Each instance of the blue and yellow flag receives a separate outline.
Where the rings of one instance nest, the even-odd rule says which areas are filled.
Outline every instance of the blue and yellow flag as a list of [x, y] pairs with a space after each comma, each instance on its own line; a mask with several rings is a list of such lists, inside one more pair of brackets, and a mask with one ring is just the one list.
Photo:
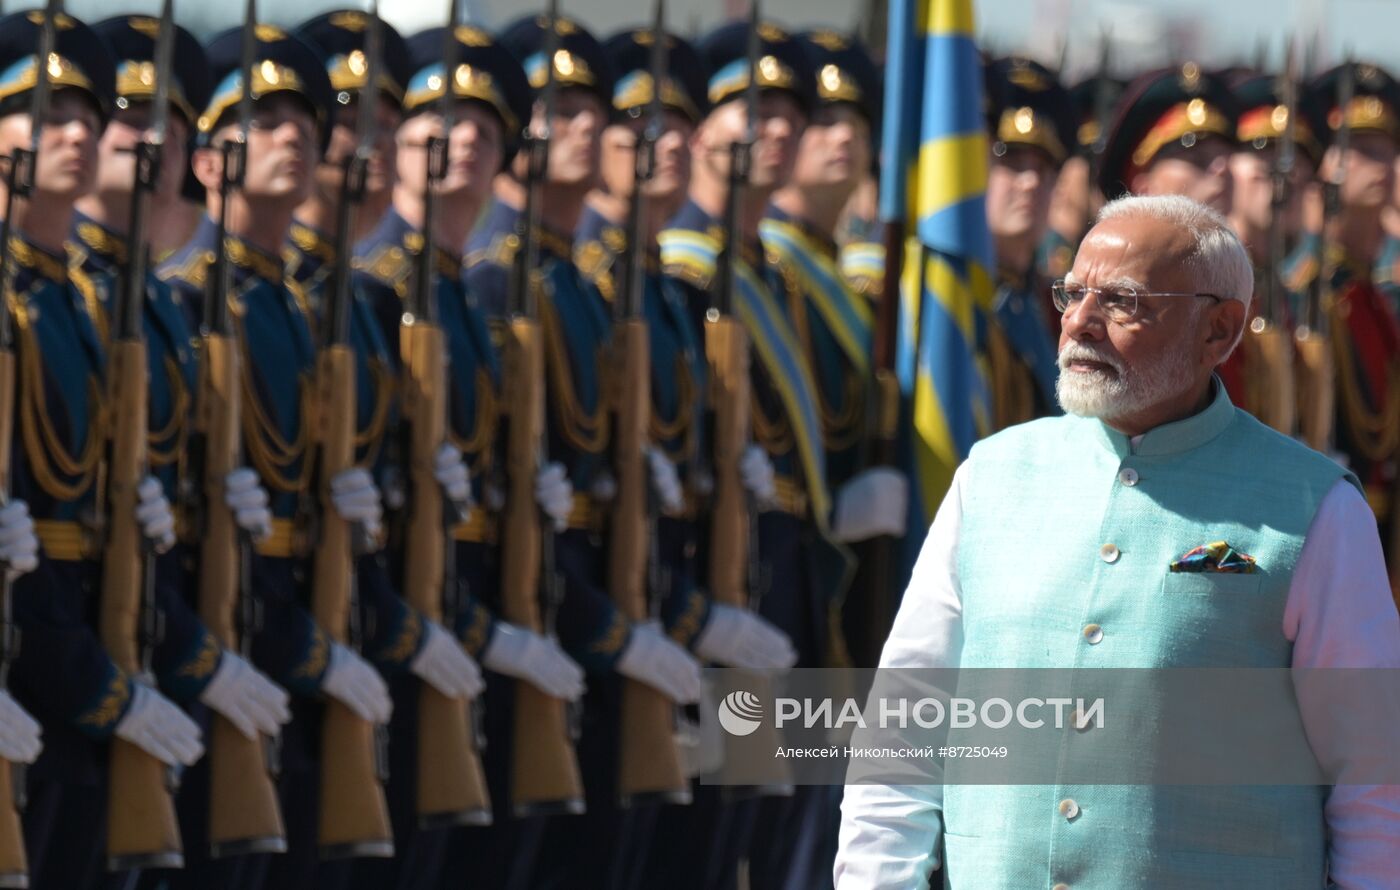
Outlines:
[[982, 65], [974, 39], [972, 0], [891, 0], [880, 203], [882, 219], [907, 223], [901, 281], [896, 370], [909, 407], [915, 513], [926, 523], [932, 517], [951, 482], [953, 472], [978, 438], [990, 431], [992, 409], [988, 370], [979, 345], [984, 342], [994, 293], [992, 244], [985, 216], [988, 147], [984, 114]]

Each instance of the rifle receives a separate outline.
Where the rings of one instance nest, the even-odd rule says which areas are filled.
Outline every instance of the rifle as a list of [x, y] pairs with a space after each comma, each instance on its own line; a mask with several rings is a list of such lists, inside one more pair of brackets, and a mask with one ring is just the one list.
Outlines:
[[[655, 616], [660, 608], [655, 589], [649, 590], [649, 542], [655, 542], [655, 520], [644, 450], [651, 410], [649, 336], [643, 308], [646, 283], [647, 236], [644, 221], [644, 189], [654, 173], [656, 146], [664, 126], [661, 98], [667, 54], [663, 0], [656, 0], [649, 62], [652, 90], [645, 126], [637, 141], [634, 159], [634, 179], [627, 219], [627, 265], [624, 286], [614, 304], [613, 346], [618, 384], [613, 458], [618, 487], [610, 528], [609, 585], [612, 599], [629, 621], [639, 622]], [[690, 803], [691, 795], [675, 741], [675, 705], [655, 689], [632, 679], [623, 680], [618, 794], [623, 805], [654, 802]]]
[[1262, 421], [1286, 435], [1292, 435], [1296, 421], [1297, 404], [1295, 387], [1293, 347], [1284, 315], [1285, 297], [1281, 269], [1286, 253], [1286, 234], [1283, 220], [1292, 195], [1291, 179], [1295, 165], [1297, 97], [1293, 45], [1286, 45], [1284, 69], [1278, 79], [1278, 90], [1282, 98], [1287, 120], [1276, 150], [1272, 171], [1271, 224], [1269, 235], [1269, 269], [1266, 275], [1263, 312], [1252, 320], [1243, 344], [1246, 351], [1248, 403]]
[[[717, 285], [705, 317], [705, 346], [709, 369], [710, 401], [713, 412], [713, 465], [714, 487], [710, 532], [709, 581], [715, 602], [756, 611], [763, 583], [761, 562], [758, 557], [756, 509], [742, 482], [739, 466], [750, 439], [751, 400], [750, 351], [747, 331], [734, 313], [741, 249], [742, 190], [749, 184], [752, 150], [757, 138], [758, 102], [757, 69], [761, 45], [759, 34], [759, 0], [751, 0], [747, 49], [748, 81], [745, 91], [746, 123], [744, 135], [731, 144], [728, 186], [724, 215], [725, 238], [716, 263]], [[793, 792], [792, 786], [779, 781], [762, 787], [760, 793], [785, 796]], [[779, 745], [776, 733], [766, 722], [757, 731], [771, 738], [757, 745], [762, 748]], [[767, 679], [753, 676], [750, 686], [756, 695], [766, 696]], [[764, 773], [771, 778], [774, 771], [769, 767]]]
[[[358, 108], [356, 149], [346, 161], [338, 214], [337, 247], [316, 370], [318, 524], [312, 571], [312, 613], [317, 625], [335, 641], [359, 648], [353, 526], [337, 514], [332, 500], [331, 483], [337, 474], [355, 467], [355, 437], [357, 429], [356, 353], [349, 340], [352, 302], [350, 267], [355, 206], [362, 200], [371, 145], [375, 98], [362, 93]], [[385, 729], [364, 719], [339, 700], [326, 699], [321, 726], [321, 770], [318, 841], [322, 858], [391, 857], [395, 852], [383, 786], [385, 778]], [[376, 53], [379, 35], [376, 3], [371, 0], [370, 49]], [[377, 70], [367, 70], [367, 90], [377, 90]]]
[[1092, 225], [1095, 217], [1094, 195], [1103, 161], [1111, 115], [1113, 110], [1116, 90], [1110, 79], [1111, 55], [1111, 35], [1106, 27], [1100, 34], [1100, 49], [1097, 75], [1094, 82], [1093, 111], [1096, 129], [1094, 142], [1090, 149], [1089, 172], [1086, 183], [1085, 208], [1086, 217], [1081, 228], [1080, 239]]
[[[261, 608], [251, 584], [251, 547], [224, 498], [225, 478], [242, 464], [241, 355], [230, 307], [232, 285], [227, 249], [217, 251], [206, 287], [199, 339], [199, 373], [194, 448], [200, 519], [199, 615], [221, 646], [251, 658], [251, 637], [261, 629]], [[209, 830], [210, 856], [217, 857], [286, 851], [286, 834], [274, 782], [277, 756], [275, 740], [267, 737], [248, 738], [221, 714], [211, 714], [209, 746], [210, 770]], [[216, 244], [226, 244], [228, 208], [233, 190], [242, 187], [246, 166], [246, 143], [252, 115], [252, 74], [256, 44], [256, 0], [246, 0], [240, 59], [242, 91], [238, 105], [239, 135], [221, 143], [222, 164]]]
[[[411, 496], [408, 505], [404, 594], [408, 603], [428, 618], [454, 628], [461, 603], [455, 569], [455, 544], [451, 532], [463, 512], [458, 505], [446, 502], [433, 471], [435, 455], [446, 439], [448, 380], [445, 338], [437, 319], [434, 232], [438, 187], [446, 174], [455, 103], [454, 80], [458, 54], [456, 0], [449, 0], [448, 25], [444, 32], [443, 93], [439, 105], [442, 133], [428, 137], [421, 248], [417, 256], [414, 286], [407, 300], [400, 329], [400, 346], [404, 370], [403, 409], [409, 432], [409, 471]], [[420, 825], [491, 824], [491, 805], [478, 753], [479, 741], [473, 727], [470, 700], [446, 697], [425, 681], [419, 692], [417, 807]], [[360, 99], [362, 135], [366, 154], [373, 126], [371, 92], [367, 86]], [[371, 27], [378, 33], [378, 19]]]
[[[504, 514], [504, 562], [502, 572], [502, 606], [506, 621], [553, 636], [555, 614], [562, 596], [561, 582], [554, 565], [554, 533], [536, 504], [534, 485], [545, 454], [545, 361], [535, 278], [539, 262], [538, 229], [540, 225], [542, 191], [548, 160], [555, 87], [554, 56], [558, 47], [558, 0], [550, 0], [545, 20], [544, 56], [547, 80], [541, 94], [543, 122], [539, 129], [528, 125], [523, 139], [528, 163], [525, 207], [516, 231], [520, 246], [516, 255], [503, 353], [504, 377], [509, 395], [508, 490]], [[577, 730], [572, 707], [521, 680], [515, 684], [512, 771], [512, 806], [517, 816], [584, 812], [583, 786], [573, 745]]]
[[[125, 279], [114, 304], [112, 336], [107, 365], [107, 400], [114, 407], [107, 456], [107, 496], [111, 510], [103, 549], [100, 630], [102, 642], [116, 666], [139, 682], [151, 682], [151, 653], [163, 635], [163, 619], [155, 604], [153, 551], [136, 522], [137, 489], [147, 474], [148, 404], [147, 358], [143, 322], [146, 289], [146, 215], [160, 164], [169, 114], [167, 95], [173, 39], [171, 0], [165, 0], [156, 50], [157, 80], [150, 133], [137, 147]], [[152, 867], [181, 867], [184, 861], [173, 799], [174, 774], [159, 760], [131, 742], [115, 737], [111, 740], [108, 794], [107, 864], [110, 871]], [[47, 71], [39, 72], [32, 109], [36, 149], [48, 88]], [[47, 60], [51, 51], [56, 2], [51, 2], [40, 44], [40, 59]]]
[[[34, 183], [34, 169], [42, 116], [34, 106], [41, 103], [38, 93], [49, 89], [46, 62], [54, 42], [54, 23], [58, 5], [50, 1], [40, 36], [40, 52], [36, 56], [36, 87], [31, 102], [31, 121], [34, 128], [29, 149], [16, 147], [11, 154], [6, 172], [6, 198], [4, 216], [0, 223], [0, 502], [8, 501], [14, 412], [15, 362], [13, 331], [9, 305], [12, 273], [11, 228], [16, 199], [31, 194]], [[20, 814], [24, 807], [24, 766], [0, 759], [0, 887], [24, 888], [29, 886], [27, 860]], [[7, 572], [0, 572], [0, 689], [6, 688], [10, 665], [18, 653], [20, 633], [12, 614], [12, 584]]]
[[1335, 416], [1335, 372], [1329, 328], [1329, 312], [1334, 295], [1330, 291], [1330, 282], [1334, 272], [1327, 245], [1332, 222], [1341, 211], [1341, 190], [1346, 178], [1346, 157], [1351, 139], [1347, 111], [1354, 95], [1354, 69], [1349, 55], [1337, 83], [1337, 103], [1341, 111], [1341, 121], [1334, 141], [1337, 163], [1324, 187], [1324, 218], [1314, 255], [1316, 275], [1307, 295], [1304, 318], [1296, 333], [1296, 345], [1302, 371], [1299, 382], [1299, 430], [1304, 441], [1314, 449], [1327, 453], [1331, 451]]

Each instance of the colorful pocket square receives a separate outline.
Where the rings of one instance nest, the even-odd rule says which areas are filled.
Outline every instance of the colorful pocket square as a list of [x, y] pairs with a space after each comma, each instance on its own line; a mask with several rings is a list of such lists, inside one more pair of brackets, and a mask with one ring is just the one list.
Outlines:
[[1191, 549], [1178, 560], [1170, 564], [1170, 571], [1174, 573], [1252, 573], [1256, 571], [1256, 565], [1254, 557], [1235, 550], [1226, 541], [1217, 541]]

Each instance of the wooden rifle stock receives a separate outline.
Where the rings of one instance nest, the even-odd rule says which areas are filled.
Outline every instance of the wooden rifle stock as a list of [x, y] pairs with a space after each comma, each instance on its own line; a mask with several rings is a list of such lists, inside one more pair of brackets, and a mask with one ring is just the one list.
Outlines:
[[[241, 420], [239, 346], [234, 338], [207, 330], [201, 338], [196, 426], [202, 446], [203, 523], [200, 548], [199, 615], [221, 646], [234, 652], [243, 649], [241, 636], [255, 632], [253, 627], [239, 625], [241, 598], [247, 579], [246, 549], [232, 511], [226, 506], [224, 491], [226, 476], [240, 466]], [[223, 715], [211, 713], [209, 744], [209, 842], [212, 857], [286, 851], [286, 834], [268, 757], [269, 740], [261, 737], [249, 739]]]
[[[540, 634], [544, 629], [539, 602], [543, 536], [553, 532], [545, 529], [535, 495], [535, 482], [544, 440], [544, 357], [542, 329], [535, 319], [519, 316], [509, 319], [504, 347], [504, 370], [509, 394], [508, 491], [504, 514], [504, 555], [502, 577], [502, 603], [505, 620]], [[516, 815], [557, 812], [578, 813], [583, 812], [583, 788], [570, 733], [566, 702], [550, 696], [526, 681], [516, 682], [511, 787]]]
[[1244, 335], [1241, 347], [1245, 349], [1245, 366], [1249, 371], [1246, 381], [1246, 401], [1263, 423], [1286, 435], [1292, 435], [1297, 422], [1298, 400], [1295, 384], [1293, 339], [1286, 330], [1271, 322], [1260, 324], [1262, 316], [1254, 321]]
[[[406, 526], [404, 593], [407, 603], [430, 620], [442, 622], [445, 585], [447, 581], [445, 548], [453, 546], [444, 498], [434, 472], [434, 459], [446, 436], [447, 372], [444, 334], [440, 328], [418, 317], [401, 327], [401, 348], [405, 371], [404, 413], [411, 430], [409, 465], [411, 498]], [[471, 701], [446, 697], [426, 681], [421, 684], [418, 707], [417, 810], [421, 825], [490, 824], [491, 806], [470, 717]]]
[[[617, 496], [612, 514], [609, 544], [609, 588], [612, 600], [630, 622], [640, 622], [651, 617], [647, 593], [649, 542], [653, 532], [648, 507], [649, 474], [643, 449], [651, 413], [649, 336], [646, 322], [640, 317], [619, 320], [614, 326], [613, 340], [619, 384], [614, 446], [614, 468], [617, 480]], [[675, 741], [675, 704], [653, 687], [628, 678], [623, 679], [618, 791], [623, 804], [654, 802], [689, 803], [689, 786]]]
[[[113, 340], [108, 359], [108, 404], [113, 407], [107, 471], [108, 524], [102, 562], [102, 586], [99, 627], [102, 643], [116, 666], [134, 679], [146, 674], [143, 648], [155, 642], [144, 638], [143, 615], [150, 604], [144, 601], [148, 577], [145, 541], [136, 521], [137, 489], [145, 475], [147, 436], [147, 364], [145, 343], [138, 337]], [[108, 787], [107, 857], [110, 870], [142, 867], [182, 867], [183, 857], [169, 773], [164, 763], [133, 744], [114, 736], [111, 741]]]
[[714, 412], [714, 454], [713, 458], [714, 488], [710, 537], [709, 581], [715, 602], [735, 607], [746, 607], [749, 569], [750, 515], [747, 494], [740, 475], [740, 462], [749, 439], [750, 399], [750, 353], [747, 332], [733, 315], [712, 314], [705, 322], [705, 345], [709, 370], [710, 399]]
[[[22, 768], [0, 758], [0, 887], [28, 888], [28, 868], [21, 821], [15, 788], [23, 783]], [[0, 493], [8, 494], [13, 414], [14, 409], [15, 359], [9, 343], [0, 343]], [[0, 596], [3, 600], [3, 624], [0, 628], [0, 687], [4, 689], [9, 660], [15, 655], [11, 648], [15, 640], [9, 605], [10, 590], [8, 578], [0, 576]], [[8, 287], [0, 287], [0, 296], [7, 296]], [[8, 313], [8, 307], [0, 303], [0, 312]]]
[[1296, 349], [1301, 372], [1298, 379], [1299, 432], [1303, 441], [1311, 447], [1327, 455], [1331, 451], [1335, 418], [1335, 375], [1331, 338], [1312, 329], [1296, 337]]
[[[350, 524], [338, 515], [331, 500], [330, 481], [339, 473], [353, 467], [356, 414], [355, 354], [351, 345], [324, 345], [318, 357], [317, 375], [319, 416], [319, 477], [321, 505], [313, 568], [312, 613], [319, 627], [338, 643], [349, 642], [354, 576], [354, 557]], [[322, 721], [319, 841], [323, 858], [393, 856], [393, 841], [383, 789], [376, 727], [334, 698], [326, 698]]]

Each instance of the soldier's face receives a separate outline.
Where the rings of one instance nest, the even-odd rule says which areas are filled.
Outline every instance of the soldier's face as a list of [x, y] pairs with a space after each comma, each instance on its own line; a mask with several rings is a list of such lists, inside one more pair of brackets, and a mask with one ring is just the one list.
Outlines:
[[1230, 213], [1233, 186], [1229, 161], [1234, 151], [1234, 145], [1219, 136], [1210, 135], [1201, 137], [1188, 147], [1178, 142], [1164, 147], [1153, 160], [1147, 170], [1135, 176], [1131, 185], [1133, 193], [1145, 195], [1182, 195], [1207, 205], [1223, 214]]
[[[1071, 157], [1064, 162], [1056, 179], [1050, 202], [1051, 207], [1057, 221], [1061, 218], [1074, 221], [1069, 227], [1076, 237], [1085, 223], [1096, 215], [1103, 202], [1102, 196], [1097, 187], [1090, 182], [1090, 166], [1087, 159], [1077, 155]], [[1057, 229], [1063, 224], [1056, 221]]]
[[[313, 171], [319, 157], [316, 122], [306, 105], [290, 93], [275, 93], [258, 100], [255, 104], [248, 140], [246, 177], [242, 192], [247, 198], [283, 201], [299, 205], [310, 196]], [[220, 131], [220, 138], [234, 137], [234, 126], [227, 126]]]
[[[52, 95], [49, 110], [44, 122], [35, 174], [35, 187], [37, 191], [62, 199], [74, 200], [91, 191], [96, 180], [97, 144], [102, 128], [101, 119], [95, 106], [83, 94], [73, 90], [61, 90]], [[6, 155], [16, 147], [29, 147], [31, 138], [31, 123], [27, 113], [10, 114], [0, 121], [0, 145]]]
[[[381, 95], [377, 103], [373, 136], [373, 148], [367, 168], [366, 191], [369, 196], [383, 195], [392, 187], [396, 168], [394, 135], [401, 121], [401, 113], [396, 103]], [[336, 105], [330, 141], [322, 163], [318, 166], [316, 176], [318, 187], [331, 194], [338, 193], [343, 180], [345, 160], [354, 152], [356, 145], [355, 131], [358, 114], [358, 99], [347, 105]]]
[[793, 184], [806, 187], [851, 186], [858, 182], [869, 170], [872, 152], [870, 126], [865, 117], [849, 104], [821, 106], [801, 135], [792, 180]]
[[1050, 157], [1040, 150], [1027, 146], [1002, 144], [1003, 155], [993, 154], [989, 168], [986, 201], [988, 223], [992, 236], [999, 238], [1032, 238], [1038, 240], [1046, 231], [1050, 202], [1057, 176], [1057, 170]]
[[[1271, 147], [1264, 150], [1247, 149], [1235, 153], [1230, 162], [1233, 185], [1232, 215], [1257, 232], [1267, 230], [1272, 224], [1272, 166], [1276, 152]], [[1240, 232], [1243, 237], [1250, 233]]]
[[[117, 110], [109, 122], [98, 143], [98, 169], [96, 187], [97, 193], [126, 194], [133, 190], [135, 170], [135, 146], [142, 141], [152, 122], [153, 107], [150, 102], [132, 102], [125, 108]], [[161, 161], [156, 193], [158, 198], [169, 200], [179, 195], [186, 163], [189, 128], [184, 118], [172, 110], [168, 123], [168, 129], [161, 153]]]
[[[691, 171], [688, 145], [695, 128], [684, 115], [669, 109], [663, 113], [663, 132], [656, 145], [653, 175], [644, 190], [645, 197], [655, 201], [679, 200], [688, 187]], [[601, 170], [603, 181], [611, 194], [626, 197], [632, 193], [635, 176], [635, 150], [645, 125], [644, 118], [630, 118], [609, 126], [603, 133]]]
[[[567, 88], [559, 91], [555, 97], [547, 175], [547, 181], [554, 185], [591, 187], [597, 181], [601, 152], [601, 139], [608, 117], [601, 99], [589, 89]], [[542, 103], [536, 103], [534, 125], [538, 126], [543, 113]]]
[[[1341, 191], [1341, 200], [1344, 206], [1369, 209], [1383, 207], [1389, 200], [1394, 188], [1396, 146], [1388, 135], [1370, 131], [1361, 131], [1350, 134], [1350, 146], [1343, 160], [1345, 164], [1345, 177]], [[1337, 148], [1329, 148], [1324, 158], [1322, 177], [1328, 179], [1339, 160]]]
[[[447, 171], [437, 193], [446, 197], [471, 192], [485, 195], [494, 176], [501, 168], [504, 155], [504, 130], [501, 122], [494, 112], [478, 102], [460, 102], [455, 105], [453, 129], [450, 136]], [[429, 137], [441, 135], [442, 117], [434, 112], [424, 112], [408, 118], [398, 129], [398, 171], [400, 179], [406, 186], [421, 191], [426, 180], [427, 164], [426, 146]]]
[[[784, 91], [765, 91], [760, 94], [756, 127], [758, 137], [752, 153], [750, 186], [771, 192], [791, 179], [798, 144], [807, 122], [804, 113], [794, 97]], [[692, 148], [717, 178], [728, 178], [732, 145], [744, 137], [746, 126], [746, 111], [742, 98], [735, 98], [714, 109], [697, 131]]]

